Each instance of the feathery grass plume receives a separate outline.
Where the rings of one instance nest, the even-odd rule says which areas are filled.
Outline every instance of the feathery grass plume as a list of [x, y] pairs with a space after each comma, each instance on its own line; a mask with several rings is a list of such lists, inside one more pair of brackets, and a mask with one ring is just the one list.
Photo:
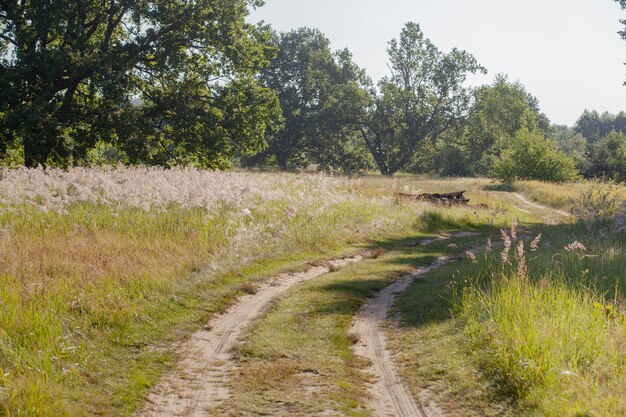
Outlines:
[[513, 241], [517, 239], [517, 231], [518, 223], [517, 219], [515, 219], [512, 224], [511, 227], [511, 231], [510, 235]]
[[467, 252], [466, 250], [466, 256], [474, 263], [478, 263], [478, 261], [476, 255], [472, 252], [468, 250]]
[[541, 241], [542, 236], [541, 232], [531, 243], [531, 252], [535, 252], [539, 249], [539, 245]]
[[504, 246], [503, 250], [500, 255], [501, 259], [503, 263], [509, 263], [509, 255], [512, 245], [512, 240], [504, 229], [501, 229], [502, 237], [503, 242], [504, 240]]
[[574, 252], [581, 251], [583, 252], [587, 250], [587, 249], [583, 244], [578, 241], [575, 241], [571, 243], [564, 247], [567, 252]]
[[517, 246], [518, 269], [518, 274], [522, 277], [527, 275], [527, 269], [526, 258], [525, 254], [524, 241], [520, 240]]
[[486, 250], [487, 253], [491, 253], [493, 249], [492, 241], [491, 238], [488, 238], [486, 249]]

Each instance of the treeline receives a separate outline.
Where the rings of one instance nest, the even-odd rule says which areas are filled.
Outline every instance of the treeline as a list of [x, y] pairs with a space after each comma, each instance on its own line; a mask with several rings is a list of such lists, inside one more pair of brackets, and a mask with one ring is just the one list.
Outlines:
[[538, 102], [521, 84], [498, 74], [492, 84], [470, 89], [464, 83], [470, 74], [487, 72], [470, 53], [461, 50], [441, 51], [422, 33], [419, 25], [409, 22], [388, 46], [389, 74], [376, 84], [354, 63], [349, 50], [332, 51], [329, 40], [318, 30], [305, 28], [278, 34], [266, 25], [250, 25], [244, 21], [250, 7], [260, 6], [260, 0], [220, 0], [152, 2], [87, 0], [79, 2], [3, 2], [0, 8], [0, 156], [5, 164], [56, 166], [105, 164], [192, 165], [223, 169], [234, 165], [292, 170], [314, 167], [318, 170], [347, 173], [377, 169], [386, 176], [399, 172], [434, 173], [450, 176], [490, 175], [507, 181], [517, 178], [538, 178], [563, 182], [584, 176], [605, 176], [620, 180], [626, 179], [625, 114], [613, 115], [586, 111], [574, 127], [554, 126], [540, 110]]

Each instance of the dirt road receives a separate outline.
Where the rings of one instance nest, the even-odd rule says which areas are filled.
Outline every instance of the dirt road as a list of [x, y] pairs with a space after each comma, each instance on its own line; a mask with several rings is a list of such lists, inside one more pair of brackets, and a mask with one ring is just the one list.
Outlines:
[[223, 314], [216, 316], [204, 329], [194, 333], [179, 351], [182, 360], [174, 371], [169, 373], [156, 388], [150, 392], [146, 406], [138, 413], [138, 417], [175, 416], [207, 416], [206, 410], [216, 406], [228, 397], [227, 380], [235, 364], [231, 351], [242, 331], [253, 323], [265, 310], [273, 299], [295, 286], [346, 265], [362, 261], [366, 256], [359, 255], [327, 262], [324, 266], [313, 267], [303, 273], [284, 274], [262, 287], [254, 294], [245, 296]]
[[383, 327], [388, 318], [388, 313], [398, 294], [406, 290], [416, 278], [434, 270], [452, 261], [451, 257], [442, 257], [429, 265], [418, 269], [387, 287], [374, 298], [366, 302], [353, 322], [350, 333], [358, 339], [355, 349], [355, 353], [368, 359], [371, 364], [368, 371], [374, 376], [375, 381], [370, 388], [369, 408], [375, 416], [422, 417], [441, 417], [444, 415], [435, 403], [430, 401], [426, 393], [420, 398], [415, 398], [395, 370], [390, 351], [386, 348], [386, 340]]

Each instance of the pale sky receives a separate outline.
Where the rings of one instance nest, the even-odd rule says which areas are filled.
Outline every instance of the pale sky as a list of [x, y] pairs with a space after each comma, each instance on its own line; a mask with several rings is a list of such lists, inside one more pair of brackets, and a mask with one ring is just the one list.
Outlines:
[[355, 62], [365, 69], [375, 81], [388, 74], [386, 49], [389, 40], [399, 36], [402, 27], [409, 21], [419, 23], [424, 33], [437, 47], [446, 52], [455, 47], [467, 50], [489, 71], [488, 76], [472, 77], [471, 84], [477, 85], [491, 82], [497, 73], [507, 73], [513, 81], [518, 80], [539, 99], [542, 111], [555, 123], [573, 125], [584, 109], [617, 112], [626, 109], [626, 87], [622, 85], [626, 78], [626, 43], [617, 33], [623, 26], [618, 22], [626, 16], [617, 3], [610, 0], [380, 0], [266, 0], [266, 5], [251, 13], [250, 21], [264, 20], [280, 32], [304, 26], [320, 29], [330, 40], [333, 50], [347, 48], [353, 53]]

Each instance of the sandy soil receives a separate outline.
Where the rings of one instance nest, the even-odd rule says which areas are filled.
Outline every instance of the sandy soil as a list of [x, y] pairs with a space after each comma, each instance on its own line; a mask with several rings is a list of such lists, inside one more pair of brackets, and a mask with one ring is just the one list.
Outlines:
[[265, 310], [273, 299], [298, 284], [315, 278], [346, 265], [362, 261], [367, 255], [358, 255], [354, 257], [326, 262], [324, 266], [313, 267], [305, 272], [281, 275], [259, 289], [256, 293], [242, 297], [224, 313], [215, 317], [205, 328], [197, 332], [178, 350], [182, 359], [175, 370], [166, 375], [158, 386], [150, 392], [145, 407], [136, 416], [141, 417], [168, 416], [206, 416], [208, 410], [218, 405], [229, 396], [226, 382], [235, 365], [234, 359], [231, 352], [243, 330], [252, 324]]
[[[520, 193], [509, 193], [511, 194], [526, 205], [542, 211], [551, 211], [560, 215], [564, 217], [571, 217], [571, 213], [558, 209], [546, 206], [532, 201], [528, 199]], [[531, 212], [527, 211], [523, 210], [526, 212]]]
[[424, 392], [419, 398], [415, 398], [399, 376], [394, 367], [390, 351], [387, 349], [385, 335], [382, 327], [388, 318], [389, 310], [394, 303], [397, 295], [407, 289], [414, 279], [438, 268], [452, 261], [451, 257], [442, 257], [429, 265], [418, 269], [403, 278], [398, 280], [383, 290], [374, 298], [367, 301], [361, 309], [354, 321], [350, 331], [359, 340], [355, 346], [355, 353], [368, 359], [371, 364], [368, 371], [374, 376], [374, 382], [370, 387], [370, 397], [367, 403], [374, 416], [427, 417], [444, 417], [443, 413], [431, 399], [428, 393]]

